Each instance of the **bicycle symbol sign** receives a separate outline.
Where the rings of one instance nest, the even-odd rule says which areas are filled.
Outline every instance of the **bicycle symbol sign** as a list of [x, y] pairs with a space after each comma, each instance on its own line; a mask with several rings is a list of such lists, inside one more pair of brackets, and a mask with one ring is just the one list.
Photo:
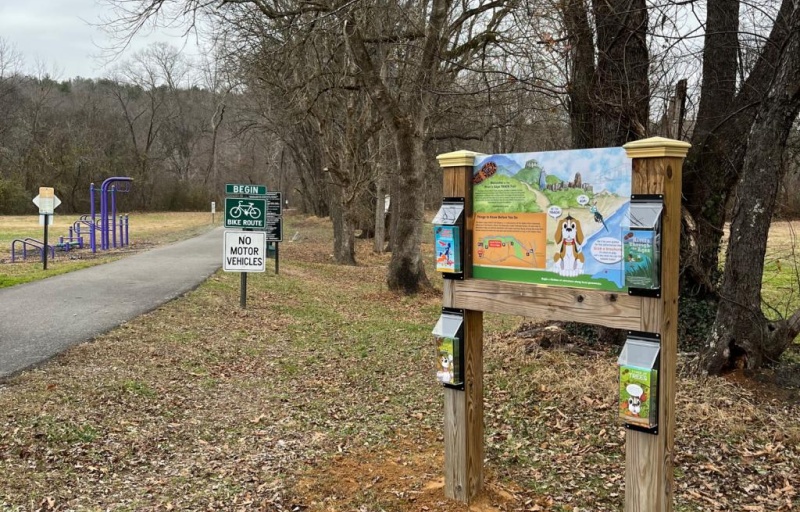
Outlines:
[[266, 221], [266, 200], [255, 198], [225, 198], [225, 227], [241, 228], [264, 229]]

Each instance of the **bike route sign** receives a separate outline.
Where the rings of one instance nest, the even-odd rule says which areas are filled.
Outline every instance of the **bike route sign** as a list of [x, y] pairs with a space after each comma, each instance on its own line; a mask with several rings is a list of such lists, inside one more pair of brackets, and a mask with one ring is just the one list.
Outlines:
[[225, 219], [224, 227], [229, 228], [234, 228], [265, 229], [266, 221], [266, 200], [262, 198], [237, 198], [225, 197]]

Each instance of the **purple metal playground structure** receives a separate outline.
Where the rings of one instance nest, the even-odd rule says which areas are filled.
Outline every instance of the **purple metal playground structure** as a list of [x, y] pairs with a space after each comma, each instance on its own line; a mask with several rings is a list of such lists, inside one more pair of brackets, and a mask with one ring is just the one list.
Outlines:
[[[46, 249], [43, 242], [31, 238], [21, 239], [15, 239], [12, 243], [12, 262], [16, 261], [16, 243], [21, 243], [23, 254], [23, 259], [27, 258], [28, 246], [37, 249], [40, 255], [44, 260], [44, 251], [48, 249], [53, 256], [56, 248], [66, 251], [71, 249], [84, 247], [84, 234], [81, 229], [88, 230], [90, 248], [94, 254], [97, 250], [97, 233], [100, 232], [100, 250], [129, 246], [129, 230], [128, 215], [117, 215], [116, 193], [128, 193], [133, 179], [129, 177], [109, 177], [100, 186], [100, 211], [98, 220], [96, 208], [96, 187], [94, 183], [90, 183], [90, 196], [91, 210], [90, 214], [81, 216], [69, 229], [69, 235], [65, 237], [59, 237], [59, 243], [54, 246], [49, 244]], [[119, 230], [119, 243], [117, 233]]]

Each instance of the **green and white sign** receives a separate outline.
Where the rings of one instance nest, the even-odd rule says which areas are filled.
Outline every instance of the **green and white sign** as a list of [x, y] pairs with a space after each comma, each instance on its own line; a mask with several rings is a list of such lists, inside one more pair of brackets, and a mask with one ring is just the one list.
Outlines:
[[266, 186], [260, 185], [238, 184], [226, 184], [226, 194], [231, 195], [239, 195], [262, 196], [267, 195], [267, 190]]
[[266, 221], [266, 200], [257, 198], [235, 198], [225, 197], [225, 222], [224, 227], [229, 228], [236, 228], [265, 229]]

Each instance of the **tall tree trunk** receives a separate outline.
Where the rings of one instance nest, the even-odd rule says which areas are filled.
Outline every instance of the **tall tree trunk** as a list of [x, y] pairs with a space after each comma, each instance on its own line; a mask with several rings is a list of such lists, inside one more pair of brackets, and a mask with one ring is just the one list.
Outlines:
[[764, 364], [776, 361], [800, 332], [800, 310], [786, 320], [769, 321], [761, 311], [761, 289], [768, 232], [775, 209], [777, 194], [786, 170], [783, 160], [787, 137], [800, 110], [800, 5], [796, 2], [789, 19], [790, 34], [777, 67], [776, 77], [761, 103], [747, 141], [747, 152], [738, 186], [739, 191], [731, 225], [730, 244], [726, 254], [725, 271], [720, 290], [721, 300], [714, 325], [701, 355], [700, 365], [707, 373], [716, 374], [742, 358], [747, 368], [758, 368]]
[[412, 294], [430, 286], [425, 270], [421, 254], [422, 230], [424, 210], [424, 197], [422, 193], [423, 171], [426, 167], [426, 157], [423, 147], [423, 138], [414, 132], [412, 127], [406, 120], [395, 135], [395, 143], [399, 164], [395, 191], [392, 201], [396, 201], [396, 236], [393, 240], [392, 257], [390, 261], [387, 282], [389, 289]]
[[595, 83], [595, 49], [593, 39], [593, 32], [589, 23], [588, 14], [584, 0], [566, 0], [564, 4], [564, 21], [570, 45], [570, 74], [568, 88], [568, 107], [573, 149], [594, 147], [595, 143], [594, 137], [595, 129], [594, 121], [595, 109], [593, 87]]
[[597, 39], [597, 61], [594, 92], [596, 112], [594, 146], [619, 146], [646, 136], [649, 119], [649, 53], [647, 45], [647, 6], [645, 0], [593, 0]]
[[[729, 119], [736, 92], [739, 50], [738, 36], [740, 0], [708, 0], [703, 57], [703, 71], [699, 107], [691, 142], [693, 148], [688, 155], [683, 176], [683, 190], [686, 208], [694, 220], [683, 229], [692, 238], [682, 243], [684, 260], [690, 272], [683, 274], [691, 280], [683, 286], [684, 291], [693, 290], [693, 295], [702, 296], [713, 295], [718, 279], [718, 260], [722, 231], [725, 221], [728, 196], [738, 174], [730, 159], [722, 156], [728, 154], [727, 138], [735, 135], [731, 133], [723, 134], [721, 129]], [[746, 131], [737, 135], [741, 141], [746, 135]]]
[[381, 255], [384, 251], [384, 247], [386, 236], [386, 219], [385, 196], [386, 196], [384, 170], [384, 165], [382, 162], [378, 164], [378, 175], [376, 179], [376, 196], [374, 214], [374, 231], [373, 252]]
[[789, 36], [788, 21], [794, 5], [794, 0], [784, 0], [768, 37], [754, 67], [736, 95], [732, 96], [731, 87], [735, 85], [738, 68], [738, 54], [739, 0], [709, 0], [703, 60], [704, 68], [700, 105], [692, 142], [684, 167], [683, 186], [685, 212], [689, 214], [688, 222], [684, 222], [682, 246], [682, 293], [703, 297], [715, 297], [719, 274], [719, 252], [729, 198], [736, 185], [748, 147], [748, 139], [761, 99], [765, 97], [774, 77], [781, 52]]
[[334, 237], [334, 259], [338, 264], [349, 265], [356, 265], [355, 250], [355, 230], [351, 212], [349, 212], [349, 206], [345, 200], [346, 195], [340, 185], [332, 182], [329, 187], [332, 196], [330, 212], [333, 225]]
[[406, 294], [412, 294], [430, 286], [421, 255], [422, 225], [424, 211], [423, 182], [426, 157], [424, 150], [425, 127], [431, 95], [430, 89], [438, 71], [440, 54], [444, 43], [442, 35], [451, 3], [447, 0], [432, 0], [425, 36], [415, 75], [414, 88], [418, 96], [412, 104], [400, 105], [397, 99], [389, 91], [372, 59], [354, 19], [350, 16], [346, 21], [344, 29], [350, 53], [359, 70], [359, 77], [393, 137], [398, 164], [397, 176], [394, 182], [392, 201], [396, 206], [395, 226], [396, 232], [392, 233], [392, 257], [388, 269], [387, 284], [390, 290], [400, 291]]
[[644, 0], [592, 0], [596, 32], [596, 46], [583, 0], [565, 0], [563, 7], [564, 24], [570, 44], [570, 80], [568, 90], [568, 104], [573, 148], [617, 146], [646, 136], [649, 119], [649, 52], [647, 46], [647, 7]]

